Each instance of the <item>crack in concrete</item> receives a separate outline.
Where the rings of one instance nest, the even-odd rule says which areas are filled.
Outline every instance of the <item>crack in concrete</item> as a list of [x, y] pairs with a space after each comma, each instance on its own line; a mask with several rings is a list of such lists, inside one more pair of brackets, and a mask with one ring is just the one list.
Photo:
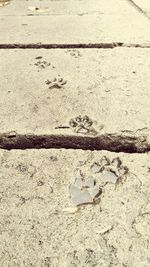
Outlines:
[[150, 20], [150, 18], [144, 10], [137, 5], [134, 1], [135, 0], [125, 0], [129, 2], [129, 4], [133, 6], [136, 10], [142, 14], [149, 20]]
[[31, 43], [27, 44], [17, 43], [8, 44], [6, 43], [2, 44], [1, 42], [0, 47], [0, 49], [43, 49], [41, 48], [46, 49], [88, 49], [92, 48], [101, 49], [110, 49], [118, 47], [135, 48], [150, 48], [150, 43], [148, 44], [137, 44], [127, 43], [117, 42], [114, 42], [110, 43], [85, 43], [75, 44], [77, 43], [71, 44], [53, 44]]
[[12, 135], [5, 133], [7, 134], [0, 134], [0, 148], [8, 150], [15, 149], [43, 149], [41, 148], [47, 149], [51, 148], [56, 149], [73, 149], [92, 150], [90, 151], [97, 150], [105, 150], [114, 152], [135, 153], [145, 153], [150, 151], [150, 144], [145, 136], [139, 136], [137, 137], [132, 135], [130, 136], [121, 135], [113, 134], [106, 134], [100, 135], [96, 137], [86, 136], [74, 136], [52, 135], [38, 135], [30, 134], [24, 135], [16, 134]]
[[47, 44], [37, 43], [23, 44], [19, 43], [7, 44], [0, 44], [0, 49], [13, 49], [17, 48], [24, 49], [37, 49], [41, 48], [50, 49], [64, 49], [69, 48], [67, 49], [80, 48], [109, 48], [120, 47], [124, 44], [120, 42], [115, 42], [113, 43], [90, 43], [88, 44], [84, 43], [80, 44], [73, 43], [75, 44]]

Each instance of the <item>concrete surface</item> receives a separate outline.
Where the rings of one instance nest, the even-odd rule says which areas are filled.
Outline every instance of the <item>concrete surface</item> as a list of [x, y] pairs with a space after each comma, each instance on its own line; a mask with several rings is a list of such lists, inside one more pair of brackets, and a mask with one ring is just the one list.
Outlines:
[[[150, 116], [149, 101], [150, 97], [149, 82], [150, 65], [149, 58], [149, 48], [140, 48], [146, 45], [150, 45], [150, 22], [147, 17], [128, 1], [122, 0], [102, 0], [34, 1], [14, 0], [8, 5], [0, 8], [0, 49], [4, 45], [0, 52], [0, 147], [11, 148], [12, 142], [15, 149], [22, 148], [21, 150], [0, 150], [0, 267], [150, 267], [150, 153], [134, 153], [150, 150]], [[11, 44], [33, 44], [35, 48], [41, 44], [64, 44], [115, 43], [113, 42], [133, 43], [135, 48], [93, 49], [9, 49]], [[49, 136], [53, 137], [52, 150], [45, 149], [22, 150], [26, 147], [51, 147], [44, 145], [51, 141]], [[105, 142], [106, 151], [84, 151], [78, 148], [89, 149], [97, 148], [97, 139], [102, 147]], [[147, 13], [146, 1], [134, 0]], [[72, 147], [75, 142], [78, 149], [56, 149], [58, 142], [64, 148]], [[112, 153], [107, 150], [120, 151], [120, 146], [122, 151], [131, 153]], [[82, 202], [92, 202], [86, 205], [76, 205]], [[145, 150], [134, 149], [138, 147]], [[5, 142], [9, 145], [4, 146]]]
[[[117, 48], [113, 49], [85, 49], [67, 50], [61, 49], [53, 50], [0, 50], [0, 72], [1, 78], [0, 89], [1, 93], [0, 104], [0, 115], [1, 127], [0, 132], [3, 133], [15, 131], [19, 134], [31, 134], [82, 135], [93, 135], [92, 131], [87, 132], [81, 131], [76, 128], [70, 127], [70, 120], [74, 119], [80, 115], [83, 117], [87, 115], [93, 122], [92, 128], [96, 131], [96, 135], [107, 133], [123, 133], [144, 134], [149, 138], [150, 111], [149, 106], [150, 93], [149, 86], [149, 49], [133, 48]], [[59, 79], [54, 82], [54, 78]], [[62, 82], [58, 81], [62, 78]], [[43, 57], [39, 59], [35, 58]]]
[[133, 2], [140, 8], [144, 11], [142, 12], [145, 12], [150, 19], [150, 1], [148, 0], [134, 0]]
[[[149, 178], [150, 154], [138, 154], [110, 153], [105, 151], [97, 152], [74, 150], [44, 150], [8, 151], [0, 150], [0, 159], [1, 165], [0, 180], [1, 184], [0, 191], [0, 198], [1, 202], [0, 207], [1, 216], [0, 229], [0, 266], [3, 267], [42, 267], [64, 267], [79, 266], [114, 267], [130, 266], [135, 267], [148, 267], [150, 264], [149, 254], [150, 250], [149, 238], [150, 238], [149, 212], [150, 212], [149, 192], [150, 180]], [[76, 169], [80, 170], [86, 179], [92, 175], [102, 190], [102, 194], [98, 198], [96, 203], [77, 207], [73, 206], [70, 197], [69, 188], [76, 178]], [[103, 184], [100, 179], [100, 173], [95, 174], [91, 173], [91, 166], [96, 162], [98, 164], [103, 156], [107, 156], [111, 160], [117, 157], [122, 161], [122, 165], [127, 167], [128, 171], [126, 175], [120, 177], [119, 182], [115, 185], [111, 183]]]
[[[25, 15], [25, 16], [33, 14], [34, 15], [42, 16], [47, 15], [78, 15], [103, 14], [111, 15], [112, 13], [117, 15], [119, 13], [123, 15], [128, 14], [135, 14], [135, 10], [125, 1], [115, 0], [109, 0], [109, 5], [106, 5], [106, 2], [103, 0], [98, 1], [96, 0], [91, 1], [89, 0], [81, 0], [83, 1], [78, 0], [74, 1], [75, 0], [54, 0], [56, 1], [50, 0], [20, 0], [12, 0], [8, 6], [3, 8], [4, 9], [0, 9], [0, 15], [3, 16], [14, 16], [21, 15], [21, 16]], [[34, 7], [40, 9], [38, 10], [33, 10]]]
[[[150, 44], [150, 22], [127, 2], [125, 1], [110, 1], [108, 6], [105, 0], [101, 0], [101, 4], [99, 5], [98, 12], [95, 13], [94, 3], [86, 6], [84, 15], [83, 6], [85, 2], [77, 1], [75, 5], [75, 11], [73, 7], [74, 4], [63, 1], [47, 1], [46, 6], [51, 7], [53, 4], [54, 15], [52, 10], [50, 14], [38, 16], [24, 16], [18, 11], [19, 14], [16, 13], [17, 11], [13, 12], [14, 9], [19, 10], [20, 1], [15, 1], [9, 5], [0, 9], [0, 32], [3, 32], [0, 36], [0, 44], [22, 43], [26, 44], [31, 43], [40, 43], [59, 44], [90, 43], [113, 42], [135, 43], [142, 44]], [[12, 13], [17, 15], [13, 16], [7, 16], [7, 11], [5, 16], [3, 15], [7, 9], [12, 8]], [[62, 5], [62, 13], [57, 11]], [[27, 1], [27, 5], [32, 3]], [[17, 8], [13, 7], [15, 4]], [[67, 4], [69, 6], [65, 8]]]

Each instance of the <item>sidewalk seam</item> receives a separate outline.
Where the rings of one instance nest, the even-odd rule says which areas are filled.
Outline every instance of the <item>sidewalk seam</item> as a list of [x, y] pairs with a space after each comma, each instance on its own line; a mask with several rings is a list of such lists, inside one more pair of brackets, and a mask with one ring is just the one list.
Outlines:
[[99, 135], [94, 137], [88, 136], [79, 136], [55, 135], [45, 135], [23, 134], [17, 134], [12, 135], [8, 133], [4, 134], [0, 134], [0, 148], [8, 150], [15, 149], [22, 149], [20, 150], [29, 149], [43, 149], [41, 148], [47, 149], [51, 148], [52, 149], [71, 149], [92, 150], [90, 151], [97, 150], [105, 150], [114, 152], [135, 153], [145, 153], [150, 151], [150, 144], [147, 139], [146, 135], [135, 136], [134, 134], [126, 135], [122, 133], [118, 134], [117, 133], [111, 134], [106, 133], [106, 134]]
[[150, 20], [150, 18], [145, 11], [141, 8], [132, 0], [126, 0], [129, 4], [133, 6], [138, 12], [142, 14], [149, 20]]
[[85, 49], [89, 48], [89, 49], [93, 48], [102, 49], [110, 49], [118, 47], [131, 48], [150, 48], [150, 43], [148, 44], [140, 44], [116, 42], [111, 42], [113, 43], [84, 43], [76, 44], [78, 43], [70, 44], [50, 44], [32, 43], [26, 44], [16, 43], [8, 44], [6, 43], [0, 44], [0, 49], [43, 49], [41, 48], [46, 49]]

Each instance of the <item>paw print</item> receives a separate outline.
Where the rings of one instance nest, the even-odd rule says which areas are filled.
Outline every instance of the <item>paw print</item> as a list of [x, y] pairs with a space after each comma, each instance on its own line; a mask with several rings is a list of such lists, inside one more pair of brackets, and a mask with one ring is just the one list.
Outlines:
[[102, 182], [106, 182], [115, 183], [125, 175], [128, 173], [128, 168], [125, 166], [123, 166], [121, 161], [119, 157], [117, 157], [111, 160], [105, 156], [103, 157], [102, 157], [99, 163], [94, 163], [91, 167], [91, 172], [95, 174], [102, 173], [101, 177], [100, 178]]
[[34, 65], [41, 69], [45, 69], [45, 68], [50, 66], [51, 64], [46, 62], [44, 59], [44, 61], [38, 60], [40, 61], [37, 61]]
[[93, 125], [93, 121], [86, 115], [82, 117], [80, 116], [76, 117], [75, 119], [71, 119], [69, 122], [70, 127], [72, 128], [75, 133], [89, 134], [96, 135], [97, 133], [92, 126]]
[[91, 204], [95, 202], [96, 198], [101, 194], [101, 189], [96, 185], [96, 181], [91, 177], [89, 177], [86, 179], [84, 179], [80, 172], [79, 172], [78, 176], [75, 181], [74, 184], [71, 184], [69, 190], [70, 188], [70, 196], [72, 201], [74, 205], [78, 206], [79, 205], [87, 204]]
[[81, 57], [81, 55], [79, 51], [75, 49], [70, 49], [66, 51], [68, 52], [66, 53], [70, 53], [71, 56], [75, 58], [77, 58]]
[[68, 82], [66, 81], [62, 78], [54, 78], [54, 79], [50, 81], [51, 80], [47, 80], [45, 83], [49, 86], [49, 89], [55, 89], [53, 88], [58, 89], [64, 88], [62, 87]]

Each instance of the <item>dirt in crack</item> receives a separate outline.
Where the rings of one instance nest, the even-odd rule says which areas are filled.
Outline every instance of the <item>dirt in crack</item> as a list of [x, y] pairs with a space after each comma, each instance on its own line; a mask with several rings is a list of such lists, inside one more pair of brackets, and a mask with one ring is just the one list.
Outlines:
[[69, 44], [54, 44], [34, 43], [22, 44], [24, 43], [6, 43], [0, 44], [0, 49], [42, 49], [40, 48], [47, 49], [70, 49], [93, 48], [112, 49], [110, 48], [120, 47], [124, 46], [124, 44], [120, 42], [113, 42], [111, 43], [83, 43], [77, 44], [79, 43]]
[[15, 149], [43, 149], [41, 148], [50, 149], [50, 148], [57, 149], [73, 149], [92, 150], [90, 151], [97, 150], [105, 150], [114, 152], [135, 153], [145, 153], [150, 151], [150, 144], [146, 137], [125, 136], [121, 135], [113, 134], [106, 134], [94, 137], [92, 136], [81, 136], [71, 135], [73, 136], [65, 135], [67, 136], [59, 135], [20, 135], [15, 133], [13, 134], [0, 134], [0, 148], [8, 150]]

